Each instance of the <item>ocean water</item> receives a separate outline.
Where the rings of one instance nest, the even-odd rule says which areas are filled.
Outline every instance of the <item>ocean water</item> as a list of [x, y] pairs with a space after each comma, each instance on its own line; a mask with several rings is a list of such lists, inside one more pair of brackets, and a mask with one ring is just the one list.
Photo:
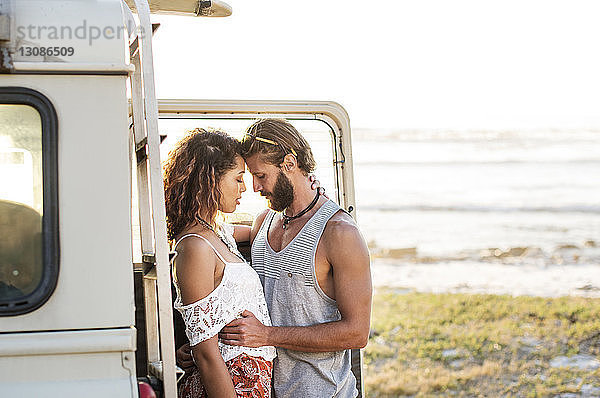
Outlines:
[[[389, 131], [353, 129], [352, 135], [357, 213], [359, 225], [370, 247], [374, 285], [439, 292], [447, 291], [518, 294], [545, 296], [575, 295], [600, 296], [600, 131], [563, 131], [549, 130], [527, 131]], [[316, 173], [329, 195], [335, 196], [330, 135], [328, 127], [320, 121], [292, 121], [311, 144], [318, 166]], [[167, 138], [161, 146], [162, 158], [166, 159], [168, 152], [187, 130], [197, 127], [218, 127], [239, 138], [252, 120], [191, 119], [164, 119], [158, 125]], [[242, 218], [250, 220], [267, 206], [267, 202], [252, 190], [251, 175], [245, 176], [247, 188], [237, 212]]]
[[358, 218], [363, 233], [369, 244], [373, 260], [373, 275], [376, 286], [387, 285], [427, 291], [458, 291], [556, 296], [565, 294], [600, 295], [600, 132], [594, 131], [383, 131], [355, 130], [353, 138], [353, 151]]

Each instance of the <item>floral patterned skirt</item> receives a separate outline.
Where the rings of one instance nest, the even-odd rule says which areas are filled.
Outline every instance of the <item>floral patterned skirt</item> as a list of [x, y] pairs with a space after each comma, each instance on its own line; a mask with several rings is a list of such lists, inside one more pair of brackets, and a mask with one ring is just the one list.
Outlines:
[[[225, 363], [231, 376], [236, 393], [238, 398], [271, 398], [271, 388], [272, 372], [273, 368], [272, 361], [268, 361], [260, 357], [255, 357], [245, 354], [241, 354]], [[186, 374], [180, 384], [178, 394], [179, 398], [205, 398], [206, 394], [199, 371], [197, 368], [190, 373]]]

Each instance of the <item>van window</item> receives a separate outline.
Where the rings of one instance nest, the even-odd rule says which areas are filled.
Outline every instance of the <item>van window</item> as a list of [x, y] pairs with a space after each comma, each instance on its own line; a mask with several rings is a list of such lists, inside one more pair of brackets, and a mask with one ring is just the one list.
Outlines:
[[[55, 115], [45, 102], [45, 98], [29, 90], [0, 89], [0, 201], [0, 315], [23, 313], [36, 308], [44, 302], [54, 288], [57, 274], [57, 237], [56, 202], [56, 186], [50, 187], [50, 179], [56, 185], [56, 120]], [[48, 205], [55, 210], [45, 217], [45, 212]], [[55, 198], [45, 198], [46, 193]]]

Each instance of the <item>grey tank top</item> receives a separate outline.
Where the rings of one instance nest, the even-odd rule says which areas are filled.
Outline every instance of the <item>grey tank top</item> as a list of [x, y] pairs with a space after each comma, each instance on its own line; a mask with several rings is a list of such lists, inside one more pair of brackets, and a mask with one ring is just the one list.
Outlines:
[[[317, 246], [328, 220], [341, 209], [335, 202], [329, 200], [320, 207], [292, 241], [279, 252], [275, 252], [270, 246], [267, 239], [267, 232], [277, 212], [271, 210], [266, 216], [252, 245], [252, 266], [258, 274], [263, 285], [267, 305], [274, 326], [306, 326], [340, 320], [341, 318], [336, 301], [327, 296], [318, 285], [315, 272], [315, 257]], [[276, 398], [292, 397], [313, 398], [333, 397], [348, 398], [357, 397], [356, 380], [351, 370], [351, 355], [350, 350], [332, 352], [310, 353], [285, 349], [277, 347], [277, 357], [274, 362], [273, 384]]]

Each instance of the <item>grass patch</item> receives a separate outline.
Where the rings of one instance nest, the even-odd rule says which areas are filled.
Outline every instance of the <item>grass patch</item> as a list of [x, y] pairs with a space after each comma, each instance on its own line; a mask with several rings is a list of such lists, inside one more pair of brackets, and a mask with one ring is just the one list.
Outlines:
[[549, 363], [555, 356], [590, 355], [600, 359], [600, 299], [573, 297], [547, 298], [521, 296], [458, 294], [397, 293], [389, 289], [380, 289], [374, 298], [371, 337], [364, 356], [365, 390], [368, 397], [429, 396], [487, 396], [542, 397], [597, 388], [600, 396], [600, 369], [552, 368]]

